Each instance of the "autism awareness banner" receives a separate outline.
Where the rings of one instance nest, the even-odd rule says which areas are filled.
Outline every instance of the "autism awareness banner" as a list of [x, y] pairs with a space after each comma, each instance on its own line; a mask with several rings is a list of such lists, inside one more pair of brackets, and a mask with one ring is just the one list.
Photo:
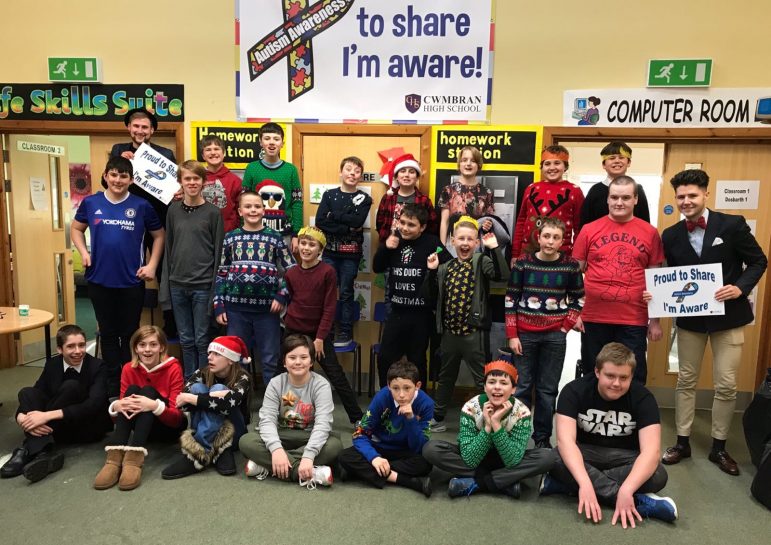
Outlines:
[[438, 2], [397, 0], [236, 0], [236, 39], [239, 52], [236, 92], [239, 118], [244, 121], [261, 122], [272, 120], [303, 122], [443, 123], [488, 122], [492, 86], [492, 0], [445, 0]]

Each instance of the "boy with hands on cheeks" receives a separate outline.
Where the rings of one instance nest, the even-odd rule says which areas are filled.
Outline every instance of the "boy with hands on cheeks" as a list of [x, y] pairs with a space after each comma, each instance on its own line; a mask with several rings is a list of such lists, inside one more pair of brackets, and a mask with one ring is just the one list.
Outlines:
[[520, 480], [547, 472], [553, 466], [556, 456], [553, 450], [542, 448], [525, 451], [531, 432], [531, 419], [529, 409], [513, 396], [518, 373], [513, 365], [500, 359], [487, 364], [484, 369], [485, 373], [484, 393], [476, 396], [467, 402], [461, 411], [458, 445], [444, 441], [432, 440], [423, 448], [423, 454], [430, 463], [454, 475], [449, 484], [448, 493], [451, 497], [468, 496], [477, 492], [500, 493], [516, 499], [520, 498]]

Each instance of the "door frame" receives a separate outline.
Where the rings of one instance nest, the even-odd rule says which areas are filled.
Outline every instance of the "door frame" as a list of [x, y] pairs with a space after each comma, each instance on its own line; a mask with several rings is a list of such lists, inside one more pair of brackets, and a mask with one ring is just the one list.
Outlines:
[[[128, 135], [125, 124], [119, 121], [48, 121], [26, 120], [1, 120], [0, 125], [0, 135], [22, 134], [39, 135], [111, 136], [115, 136], [116, 142], [125, 141]], [[2, 172], [2, 187], [0, 187], [0, 280], [0, 306], [14, 306], [13, 287], [13, 274], [10, 256], [10, 234], [8, 230], [7, 203], [5, 182], [6, 172]], [[155, 136], [174, 136], [178, 158], [184, 157], [184, 122], [159, 122]], [[14, 340], [4, 335], [0, 340], [0, 361], [16, 361], [16, 349]], [[3, 156], [3, 169], [10, 158]]]
[[[656, 128], [576, 127], [544, 126], [543, 131], [543, 145], [547, 146], [565, 141], [589, 142], [619, 140], [627, 142], [654, 142], [661, 143], [706, 142], [717, 144], [746, 143], [771, 144], [771, 127], [749, 128]], [[761, 365], [762, 362], [768, 362], [771, 357], [771, 342], [765, 342], [759, 347], [756, 373], [755, 388], [765, 379], [767, 365]], [[766, 299], [760, 313], [760, 339], [771, 339], [771, 303]], [[767, 270], [765, 282], [766, 294], [771, 294], [771, 274]]]
[[426, 173], [427, 165], [431, 165], [431, 125], [376, 125], [354, 124], [297, 124], [292, 126], [292, 161], [299, 171], [302, 181], [304, 172], [303, 151], [303, 137], [309, 136], [418, 136], [420, 140], [420, 156], [418, 160]]

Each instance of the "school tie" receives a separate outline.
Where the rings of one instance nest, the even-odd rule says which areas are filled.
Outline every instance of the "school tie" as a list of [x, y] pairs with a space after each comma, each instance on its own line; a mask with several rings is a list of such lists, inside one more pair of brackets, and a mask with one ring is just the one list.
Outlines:
[[686, 219], [686, 227], [689, 233], [694, 231], [697, 227], [704, 229], [706, 229], [706, 221], [702, 215], [696, 222], [691, 221]]
[[77, 370], [71, 367], [65, 371], [64, 376], [64, 380], [74, 380], [78, 381], [80, 376]]

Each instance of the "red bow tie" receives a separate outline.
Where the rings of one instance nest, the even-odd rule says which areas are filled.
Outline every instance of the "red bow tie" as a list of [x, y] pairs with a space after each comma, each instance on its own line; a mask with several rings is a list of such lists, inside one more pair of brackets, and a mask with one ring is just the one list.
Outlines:
[[699, 227], [706, 230], [706, 221], [702, 215], [696, 222], [686, 220], [686, 227], [689, 233], [694, 231], [695, 227]]

